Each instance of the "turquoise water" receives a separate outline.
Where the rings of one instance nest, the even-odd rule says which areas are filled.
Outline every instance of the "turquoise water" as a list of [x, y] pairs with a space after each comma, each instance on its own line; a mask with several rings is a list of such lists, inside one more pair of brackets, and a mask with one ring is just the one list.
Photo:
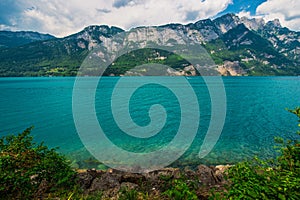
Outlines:
[[[233, 163], [252, 157], [256, 155], [266, 157], [274, 156], [273, 141], [274, 136], [294, 137], [297, 126], [296, 117], [286, 111], [285, 108], [293, 108], [300, 105], [300, 77], [223, 77], [227, 100], [227, 112], [225, 124], [220, 138], [212, 151], [205, 158], [199, 159], [198, 154], [205, 135], [209, 126], [211, 113], [211, 104], [208, 90], [201, 77], [194, 77], [187, 80], [192, 86], [199, 101], [200, 115], [200, 125], [195, 139], [188, 151], [178, 160], [174, 162], [172, 166], [194, 166], [200, 163], [211, 164], [220, 164]], [[36, 141], [44, 141], [49, 147], [59, 147], [59, 151], [67, 155], [77, 167], [94, 167], [98, 165], [84, 147], [76, 131], [72, 113], [72, 93], [75, 78], [0, 78], [0, 85], [0, 136], [19, 132], [33, 125], [35, 127], [33, 131]], [[115, 122], [111, 110], [111, 95], [115, 85], [119, 79], [115, 77], [104, 77], [100, 83], [97, 91], [95, 107], [99, 123], [110, 140], [123, 149], [133, 152], [150, 152], [159, 149], [170, 142], [174, 138], [180, 122], [180, 105], [176, 97], [168, 88], [155, 84], [146, 85], [136, 91], [130, 100], [130, 111], [133, 121], [140, 126], [146, 126], [150, 121], [148, 114], [149, 108], [154, 104], [161, 104], [167, 112], [166, 124], [157, 136], [146, 139], [134, 138], [121, 131]], [[134, 82], [141, 80], [141, 77], [131, 77], [127, 80]], [[185, 91], [185, 86], [175, 85]], [[161, 80], [167, 77], [156, 77]], [[175, 81], [177, 77], [172, 77]]]

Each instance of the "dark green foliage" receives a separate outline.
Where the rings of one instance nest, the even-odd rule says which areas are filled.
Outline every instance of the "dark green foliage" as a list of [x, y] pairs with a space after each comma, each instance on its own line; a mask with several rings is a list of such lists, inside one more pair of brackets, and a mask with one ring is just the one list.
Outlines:
[[[115, 61], [113, 65], [110, 65], [104, 73], [104, 75], [111, 75], [109, 74], [119, 75], [124, 74], [131, 69], [137, 66], [139, 66], [145, 64], [153, 63], [160, 64], [177, 69], [182, 69], [186, 66], [190, 64], [187, 60], [184, 59], [180, 56], [173, 53], [158, 49], [146, 48], [142, 49], [141, 49], [130, 52], [121, 56]], [[166, 59], [159, 59], [159, 57], [163, 57]]]
[[22, 134], [6, 136], [0, 139], [0, 198], [5, 199], [13, 199], [17, 198], [28, 199], [34, 198], [47, 192], [51, 192], [63, 189], [68, 189], [74, 187], [74, 176], [75, 172], [71, 169], [67, 160], [53, 149], [49, 149], [42, 144], [35, 144], [32, 137], [30, 134], [32, 128], [28, 128]]
[[[279, 147], [282, 154], [282, 155], [278, 157], [278, 165], [280, 170], [285, 171], [286, 171], [297, 174], [298, 174], [299, 179], [297, 180], [300, 181], [300, 140], [297, 139], [284, 141], [283, 139], [277, 138], [276, 142], [280, 144], [281, 146]], [[297, 121], [300, 122], [300, 108], [296, 108], [295, 110], [290, 110], [288, 111], [298, 116], [299, 120]], [[298, 130], [297, 134], [300, 135], [300, 133]], [[300, 123], [298, 125], [300, 128]]]
[[60, 193], [62, 194], [55, 193], [49, 194], [47, 198], [44, 199], [53, 199], [70, 200], [102, 200], [103, 194], [101, 191], [94, 192], [89, 194], [85, 194], [81, 189], [76, 188], [70, 191], [63, 191], [66, 193]]
[[75, 40], [70, 39], [63, 42], [62, 43], [62, 39], [50, 40], [52, 41], [37, 42], [31, 43], [25, 46], [15, 48], [5, 49], [0, 50], [0, 57], [1, 63], [0, 72], [0, 76], [48, 76], [52, 75], [69, 76], [75, 76], [77, 71], [83, 60], [87, 55], [88, 51], [78, 47]]
[[120, 200], [137, 200], [139, 195], [138, 193], [139, 192], [134, 189], [122, 188], [121, 187], [120, 194], [121, 192], [119, 199]]
[[[225, 199], [279, 199], [283, 200], [288, 199], [300, 199], [300, 141], [296, 139], [286, 141], [281, 138], [276, 138], [275, 140], [279, 145], [280, 156], [276, 159], [272, 159], [267, 161], [263, 161], [257, 158], [250, 162], [242, 162], [229, 169], [227, 177], [229, 181], [228, 191], [218, 196], [215, 194], [213, 198], [220, 198], [221, 196]], [[296, 114], [300, 118], [300, 108], [296, 108], [295, 110], [290, 110], [290, 112]], [[298, 136], [299, 132], [297, 132]]]
[[198, 199], [197, 195], [196, 194], [197, 186], [195, 182], [195, 180], [190, 180], [183, 175], [180, 176], [180, 178], [175, 178], [172, 176], [167, 176], [160, 176], [161, 186], [160, 190], [162, 191], [164, 195], [165, 195], [170, 199], [175, 200], [190, 199], [188, 200]]
[[170, 188], [163, 193], [168, 196], [170, 199], [177, 200], [182, 200], [186, 199], [191, 200], [197, 200], [198, 198], [196, 194], [195, 190], [191, 189], [191, 187], [192, 186], [188, 185], [187, 181], [186, 181], [179, 179], [176, 179], [172, 180]]

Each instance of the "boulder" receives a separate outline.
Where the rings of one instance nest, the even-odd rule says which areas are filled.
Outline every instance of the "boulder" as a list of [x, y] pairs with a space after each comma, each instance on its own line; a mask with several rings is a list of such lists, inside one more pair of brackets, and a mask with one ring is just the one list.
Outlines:
[[203, 165], [199, 165], [197, 169], [196, 174], [198, 177], [200, 182], [205, 185], [214, 185], [218, 183], [219, 182], [220, 182], [215, 175], [214, 170], [207, 166]]

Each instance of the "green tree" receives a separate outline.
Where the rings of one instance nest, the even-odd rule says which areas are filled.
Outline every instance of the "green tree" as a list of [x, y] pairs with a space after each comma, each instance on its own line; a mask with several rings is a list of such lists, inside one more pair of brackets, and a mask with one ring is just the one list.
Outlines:
[[38, 196], [48, 192], [56, 191], [63, 188], [65, 189], [74, 187], [74, 176], [75, 172], [71, 169], [69, 164], [66, 159], [55, 151], [55, 149], [50, 149], [42, 144], [37, 144], [33, 142], [33, 138], [30, 134], [32, 127], [27, 129], [23, 133], [16, 135], [12, 135], [6, 136], [0, 139], [0, 199], [28, 199], [37, 198]]

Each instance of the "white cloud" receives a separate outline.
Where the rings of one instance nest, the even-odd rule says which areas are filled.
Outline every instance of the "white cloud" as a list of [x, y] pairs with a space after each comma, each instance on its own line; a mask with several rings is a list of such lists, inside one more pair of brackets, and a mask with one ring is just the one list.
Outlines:
[[245, 10], [242, 11], [238, 13], [237, 12], [237, 17], [238, 15], [241, 19], [241, 17], [253, 18], [255, 16], [251, 16], [251, 15], [250, 11], [243, 11]]
[[14, 28], [13, 27], [2, 24], [0, 24], [0, 30], [14, 30]]
[[23, 11], [17, 19], [14, 27], [25, 30], [32, 30], [49, 33], [59, 36], [64, 36], [79, 31], [86, 26], [93, 24], [104, 24], [117, 26], [126, 29], [136, 26], [149, 25], [159, 25], [172, 22], [177, 23], [187, 23], [201, 19], [212, 17], [225, 10], [232, 0], [191, 0], [187, 1], [181, 0], [165, 0], [161, 1], [153, 0], [117, 0], [113, 1], [99, 0], [70, 0], [66, 1], [62, 0], [26, 0], [28, 1], [16, 0], [22, 2]]
[[273, 20], [278, 18], [283, 27], [284, 26], [290, 28], [290, 29], [299, 31], [300, 29], [300, 4], [299, 0], [269, 0], [257, 7], [256, 14], [257, 15], [261, 16], [267, 21]]

